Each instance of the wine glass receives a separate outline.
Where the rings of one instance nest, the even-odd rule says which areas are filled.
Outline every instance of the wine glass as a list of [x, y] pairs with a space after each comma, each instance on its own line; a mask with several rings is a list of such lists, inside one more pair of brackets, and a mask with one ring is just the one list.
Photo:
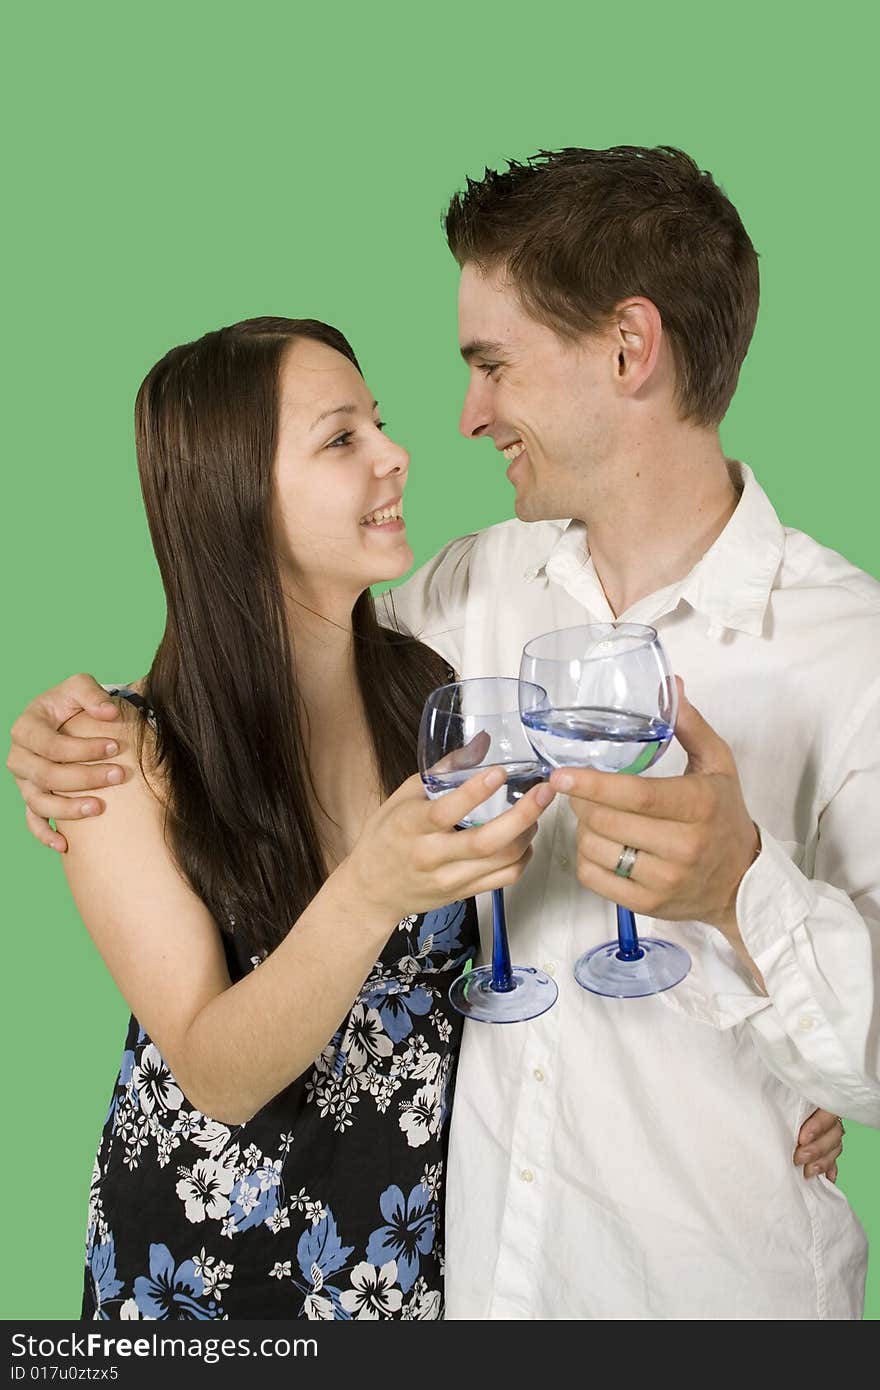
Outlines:
[[[557, 630], [534, 638], [524, 647], [520, 671], [520, 708], [524, 726], [537, 756], [552, 766], [590, 767], [607, 772], [638, 774], [653, 766], [673, 737], [677, 706], [677, 690], [668, 659], [654, 628], [632, 623], [602, 623]], [[633, 912], [617, 905], [618, 940], [590, 949], [575, 963], [574, 975], [580, 986], [595, 993], [615, 997], [638, 997], [661, 992], [679, 983], [692, 967], [688, 953], [676, 944], [659, 938], [639, 938]]]
[[[466, 816], [458, 828], [478, 827], [506, 811], [533, 787], [549, 777], [550, 768], [538, 759], [524, 731], [519, 712], [519, 682], [513, 678], [479, 678], [450, 683], [430, 693], [422, 714], [418, 745], [419, 768], [428, 797], [436, 799], [458, 787], [478, 770], [500, 765], [506, 773], [506, 782]], [[559, 992], [555, 980], [536, 968], [511, 965], [502, 889], [492, 891], [493, 939], [491, 966], [468, 970], [451, 985], [448, 997], [459, 1013], [482, 1022], [507, 1023], [535, 1018], [553, 1006]]]

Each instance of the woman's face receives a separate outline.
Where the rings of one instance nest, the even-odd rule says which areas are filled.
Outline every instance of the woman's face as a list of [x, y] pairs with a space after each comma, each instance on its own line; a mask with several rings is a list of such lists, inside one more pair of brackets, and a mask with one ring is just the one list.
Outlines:
[[410, 456], [383, 433], [378, 407], [356, 368], [342, 354], [319, 342], [298, 338], [285, 353], [280, 373], [280, 411], [275, 483], [276, 533], [283, 579], [296, 595], [324, 612], [335, 602], [352, 603], [371, 583], [401, 577], [414, 562], [402, 517], [402, 499]]

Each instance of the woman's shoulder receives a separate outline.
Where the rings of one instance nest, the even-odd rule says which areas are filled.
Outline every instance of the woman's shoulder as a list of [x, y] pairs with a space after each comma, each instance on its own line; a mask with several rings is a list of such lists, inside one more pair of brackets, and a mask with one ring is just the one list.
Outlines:
[[118, 752], [106, 757], [115, 765], [123, 766], [127, 774], [135, 775], [157, 792], [161, 780], [156, 767], [157, 740], [153, 715], [143, 695], [143, 680], [120, 686], [111, 686], [107, 693], [119, 709], [119, 719], [112, 723], [95, 718], [86, 711], [81, 711], [66, 721], [59, 731], [69, 736], [86, 740], [101, 739], [118, 744]]

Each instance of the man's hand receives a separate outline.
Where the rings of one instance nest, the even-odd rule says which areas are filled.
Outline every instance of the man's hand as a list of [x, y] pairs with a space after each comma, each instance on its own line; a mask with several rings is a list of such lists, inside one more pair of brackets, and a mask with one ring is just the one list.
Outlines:
[[[686, 698], [679, 679], [680, 706], [675, 735], [689, 756], [685, 775], [668, 778], [641, 778], [574, 768], [554, 771], [549, 782], [555, 790], [569, 794], [577, 820], [578, 877], [581, 883], [607, 899], [645, 915], [668, 920], [698, 920], [718, 927], [742, 956], [745, 951], [736, 922], [735, 901], [740, 881], [760, 850], [759, 836], [745, 805], [732, 752]], [[624, 846], [639, 850], [629, 878], [614, 872]]]
[[799, 1166], [804, 1166], [804, 1177], [808, 1179], [823, 1174], [832, 1182], [836, 1182], [838, 1174], [837, 1160], [842, 1152], [844, 1129], [841, 1117], [820, 1109], [809, 1116], [800, 1129], [797, 1146], [792, 1161]]
[[77, 801], [59, 794], [101, 787], [124, 780], [124, 769], [97, 762], [103, 758], [116, 756], [121, 748], [117, 730], [108, 729], [108, 739], [81, 739], [58, 732], [72, 716], [84, 710], [96, 718], [111, 723], [119, 718], [119, 709], [90, 675], [76, 675], [33, 700], [13, 726], [7, 766], [15, 778], [26, 805], [26, 820], [31, 833], [44, 844], [61, 852], [67, 851], [67, 839], [49, 825], [50, 818], [62, 817], [72, 819], [99, 814], [105, 809], [103, 801], [95, 797]]

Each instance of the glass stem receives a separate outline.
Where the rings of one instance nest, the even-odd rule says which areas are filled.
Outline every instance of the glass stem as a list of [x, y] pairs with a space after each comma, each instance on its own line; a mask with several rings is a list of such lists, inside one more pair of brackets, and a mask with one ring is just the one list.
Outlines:
[[628, 962], [643, 958], [644, 952], [640, 946], [636, 926], [635, 917], [631, 910], [616, 905], [619, 947], [618, 958]]
[[503, 894], [503, 889], [492, 890], [493, 924], [492, 972], [492, 989], [498, 992], [508, 992], [515, 987], [512, 975]]

